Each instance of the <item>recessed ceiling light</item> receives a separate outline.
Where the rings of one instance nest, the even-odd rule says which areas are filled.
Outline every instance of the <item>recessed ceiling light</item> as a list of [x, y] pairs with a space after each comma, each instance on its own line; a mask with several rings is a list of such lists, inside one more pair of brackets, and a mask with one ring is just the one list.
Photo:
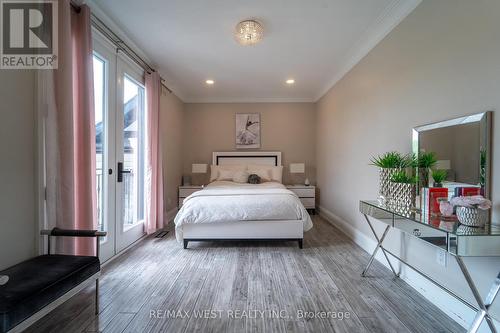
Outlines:
[[286, 84], [291, 85], [295, 83], [295, 80], [293, 79], [287, 79], [286, 82]]
[[216, 82], [214, 80], [210, 79], [209, 79], [205, 81], [207, 85], [212, 85]]

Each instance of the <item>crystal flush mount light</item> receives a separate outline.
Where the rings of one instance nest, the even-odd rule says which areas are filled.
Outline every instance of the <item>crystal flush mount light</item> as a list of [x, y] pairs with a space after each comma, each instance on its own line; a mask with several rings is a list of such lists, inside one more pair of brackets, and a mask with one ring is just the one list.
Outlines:
[[236, 41], [242, 45], [252, 45], [258, 43], [263, 37], [263, 29], [262, 25], [258, 22], [254, 20], [245, 20], [238, 23], [235, 30], [235, 37]]

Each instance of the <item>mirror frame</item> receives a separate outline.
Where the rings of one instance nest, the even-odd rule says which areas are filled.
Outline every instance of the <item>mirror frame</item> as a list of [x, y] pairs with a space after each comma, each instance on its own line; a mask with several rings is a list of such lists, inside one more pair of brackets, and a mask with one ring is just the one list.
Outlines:
[[[420, 126], [414, 127], [412, 131], [412, 149], [417, 159], [421, 150], [419, 139], [419, 134], [422, 132], [435, 129], [474, 122], [479, 122], [481, 133], [483, 130], [486, 137], [485, 147], [480, 147], [481, 151], [483, 148], [486, 152], [485, 179], [484, 197], [491, 199], [491, 184], [492, 138], [492, 111], [488, 111], [479, 113], [443, 121]], [[419, 169], [417, 165], [415, 171], [418, 176], [419, 173]], [[420, 189], [417, 185], [417, 195], [420, 195]]]

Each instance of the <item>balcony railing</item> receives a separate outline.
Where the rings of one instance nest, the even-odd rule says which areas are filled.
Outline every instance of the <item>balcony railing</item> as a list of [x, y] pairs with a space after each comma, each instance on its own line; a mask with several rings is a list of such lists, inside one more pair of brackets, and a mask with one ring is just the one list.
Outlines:
[[97, 198], [97, 212], [98, 230], [103, 231], [104, 231], [103, 218], [103, 207], [104, 207], [103, 203], [102, 190], [103, 184], [102, 169], [97, 169], [96, 172], [96, 176]]
[[123, 225], [130, 225], [135, 223], [137, 219], [137, 203], [136, 192], [134, 188], [135, 184], [134, 180], [135, 176], [133, 172], [129, 173], [123, 174], [123, 202], [122, 200], [123, 205], [122, 210], [123, 208]]
[[[136, 191], [134, 191], [134, 173], [125, 173], [123, 176], [123, 215], [123, 225], [130, 225], [135, 223], [137, 219], [137, 204]], [[97, 212], [98, 230], [104, 231], [104, 199], [103, 195], [104, 184], [103, 169], [97, 169], [96, 172], [97, 205]]]

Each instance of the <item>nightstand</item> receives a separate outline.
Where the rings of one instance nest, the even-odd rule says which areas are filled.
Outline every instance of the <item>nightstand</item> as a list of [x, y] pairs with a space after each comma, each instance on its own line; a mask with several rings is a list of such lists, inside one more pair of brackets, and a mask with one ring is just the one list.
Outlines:
[[316, 189], [315, 191], [315, 186], [297, 185], [286, 185], [286, 188], [291, 191], [295, 193], [299, 198], [302, 203], [306, 209], [314, 214], [315, 214], [315, 195]]
[[184, 186], [179, 186], [178, 191], [178, 208], [180, 209], [182, 206], [184, 199], [193, 193], [203, 189], [203, 185], [188, 185]]

